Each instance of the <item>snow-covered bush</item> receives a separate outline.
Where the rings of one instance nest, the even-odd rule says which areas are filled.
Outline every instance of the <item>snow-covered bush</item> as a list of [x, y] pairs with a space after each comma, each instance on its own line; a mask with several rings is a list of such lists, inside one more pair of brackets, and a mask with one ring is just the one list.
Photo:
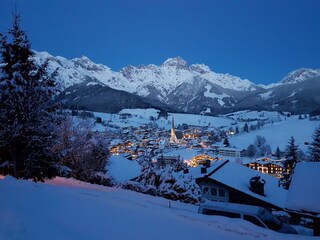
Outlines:
[[105, 184], [106, 180], [101, 178], [100, 172], [104, 173], [107, 160], [107, 149], [103, 141], [103, 137], [92, 132], [92, 127], [88, 121], [69, 118], [67, 117], [61, 124], [57, 143], [54, 147], [55, 152], [59, 158], [59, 164], [67, 167], [72, 170], [68, 174], [69, 176], [80, 180], [97, 183], [101, 182]]
[[276, 210], [272, 211], [272, 214], [276, 217], [282, 222], [287, 223], [289, 223], [290, 218], [291, 218], [290, 214], [284, 211], [274, 211]]
[[164, 197], [168, 199], [177, 200], [183, 202], [197, 204], [200, 202], [201, 194], [199, 186], [195, 183], [195, 179], [189, 174], [176, 173], [172, 168], [168, 166], [164, 168], [159, 169], [155, 169], [151, 164], [144, 163], [140, 175], [133, 181], [127, 183], [122, 187], [124, 188], [148, 194]]

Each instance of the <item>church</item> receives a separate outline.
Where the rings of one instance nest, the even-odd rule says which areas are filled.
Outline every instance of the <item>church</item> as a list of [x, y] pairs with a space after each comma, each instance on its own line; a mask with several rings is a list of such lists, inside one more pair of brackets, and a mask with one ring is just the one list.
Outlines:
[[182, 142], [183, 135], [181, 131], [177, 131], [177, 133], [174, 128], [174, 116], [172, 113], [172, 123], [171, 130], [170, 139], [170, 143], [173, 143], [178, 144]]

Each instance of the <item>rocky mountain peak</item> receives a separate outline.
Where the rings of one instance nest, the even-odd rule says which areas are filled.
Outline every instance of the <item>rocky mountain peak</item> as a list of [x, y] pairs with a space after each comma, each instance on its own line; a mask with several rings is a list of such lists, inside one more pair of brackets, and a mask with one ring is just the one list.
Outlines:
[[288, 73], [288, 74], [279, 82], [284, 84], [289, 83], [296, 83], [304, 81], [311, 78], [320, 76], [320, 69], [301, 68]]
[[192, 71], [199, 72], [197, 73], [203, 74], [211, 72], [211, 70], [207, 65], [201, 64], [193, 64], [188, 68]]
[[99, 64], [97, 64], [92, 61], [87, 57], [85, 56], [81, 56], [80, 58], [76, 58], [71, 60], [72, 63], [73, 61], [74, 66], [80, 68], [86, 69], [86, 70], [95, 72], [102, 71], [103, 71], [107, 68], [103, 65]]
[[186, 61], [180, 57], [179, 56], [174, 58], [169, 58], [165, 61], [164, 62], [162, 65], [162, 66], [169, 67], [176, 67], [182, 69], [188, 68], [188, 65]]

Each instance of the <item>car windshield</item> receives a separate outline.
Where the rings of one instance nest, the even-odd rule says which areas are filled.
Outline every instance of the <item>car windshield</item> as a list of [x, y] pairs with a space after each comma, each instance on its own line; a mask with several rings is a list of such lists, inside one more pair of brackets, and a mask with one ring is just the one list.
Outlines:
[[267, 210], [265, 209], [264, 209], [260, 211], [258, 215], [261, 220], [267, 225], [269, 229], [276, 230], [280, 229], [281, 227], [281, 222]]

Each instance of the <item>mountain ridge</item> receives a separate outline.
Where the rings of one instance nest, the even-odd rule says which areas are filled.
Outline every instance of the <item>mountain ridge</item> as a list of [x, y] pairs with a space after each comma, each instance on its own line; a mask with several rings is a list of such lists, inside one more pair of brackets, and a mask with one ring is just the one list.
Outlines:
[[[236, 110], [249, 109], [259, 110], [260, 109], [278, 111], [289, 111], [304, 112], [303, 108], [310, 110], [319, 107], [320, 103], [316, 93], [309, 86], [308, 80], [314, 78], [320, 77], [320, 70], [307, 69], [303, 68], [295, 70], [289, 73], [279, 82], [265, 86], [257, 85], [247, 80], [229, 74], [217, 73], [211, 71], [209, 67], [203, 64], [188, 64], [182, 57], [169, 58], [158, 66], [153, 64], [134, 66], [129, 65], [116, 72], [104, 65], [95, 63], [85, 56], [69, 60], [62, 57], [54, 57], [48, 53], [44, 52], [35, 52], [35, 61], [39, 64], [48, 61], [48, 70], [52, 72], [57, 69], [57, 78], [60, 89], [63, 90], [86, 81], [98, 82], [99, 85], [111, 88], [117, 91], [123, 91], [146, 99], [150, 99], [158, 103], [160, 102], [166, 106], [177, 111], [193, 113], [214, 114], [225, 113]], [[130, 99], [136, 103], [136, 99], [131, 95], [126, 95], [125, 99]], [[318, 80], [314, 80], [315, 85], [318, 89]], [[109, 96], [98, 92], [106, 98]], [[103, 97], [98, 99], [103, 102]], [[84, 92], [84, 86], [80, 87]], [[298, 87], [303, 90], [295, 89]], [[116, 96], [120, 96], [117, 92]]]

